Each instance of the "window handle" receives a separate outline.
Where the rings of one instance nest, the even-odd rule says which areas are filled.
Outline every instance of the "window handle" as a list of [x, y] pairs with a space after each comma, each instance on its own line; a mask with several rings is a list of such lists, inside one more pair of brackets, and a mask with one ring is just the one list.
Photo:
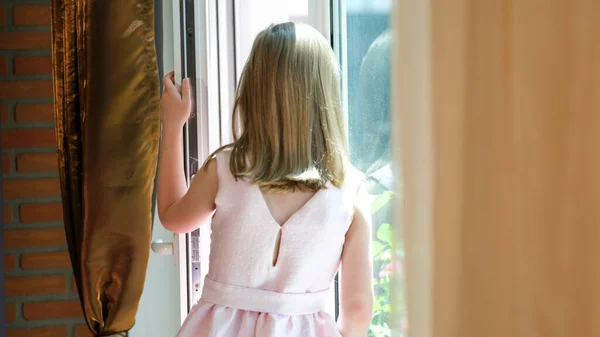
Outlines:
[[174, 253], [174, 244], [171, 242], [167, 243], [162, 241], [163, 240], [153, 240], [151, 244], [151, 248], [153, 252], [162, 255], [173, 255]]
[[151, 249], [154, 253], [167, 256], [173, 256], [175, 266], [179, 266], [179, 237], [177, 234], [173, 234], [173, 242], [165, 242], [159, 239], [152, 241], [151, 245]]

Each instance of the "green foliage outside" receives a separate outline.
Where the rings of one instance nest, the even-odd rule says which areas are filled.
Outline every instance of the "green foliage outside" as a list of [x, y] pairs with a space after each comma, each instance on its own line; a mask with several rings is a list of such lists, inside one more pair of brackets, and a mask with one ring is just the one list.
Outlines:
[[[391, 337], [390, 320], [392, 312], [392, 306], [390, 298], [390, 286], [392, 275], [402, 275], [402, 267], [403, 247], [393, 247], [392, 227], [390, 223], [383, 223], [373, 223], [374, 230], [374, 234], [372, 246], [372, 251], [374, 262], [374, 273], [373, 278], [375, 299], [374, 306], [374, 312], [370, 329], [368, 333], [367, 337]], [[401, 325], [399, 333], [395, 332], [394, 337], [406, 337], [407, 322], [404, 314], [406, 310], [404, 299], [404, 287], [394, 291], [400, 292], [396, 299], [396, 308], [394, 308], [394, 315], [400, 314], [401, 318]], [[371, 205], [372, 215], [382, 212], [390, 212], [389, 204], [393, 198], [393, 192], [386, 191], [376, 197]], [[397, 252], [395, 262], [393, 256], [394, 249]], [[375, 216], [374, 219], [379, 218]]]

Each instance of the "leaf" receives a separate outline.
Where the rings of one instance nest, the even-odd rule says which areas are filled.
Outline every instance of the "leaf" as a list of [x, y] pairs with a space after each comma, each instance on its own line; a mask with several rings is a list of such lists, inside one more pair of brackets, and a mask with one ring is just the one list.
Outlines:
[[372, 203], [371, 206], [371, 214], [375, 214], [377, 212], [387, 204], [393, 197], [393, 192], [389, 191], [386, 191], [378, 196]]
[[379, 313], [382, 309], [382, 306], [380, 302], [378, 301], [374, 301], [374, 308], [373, 306], [374, 317], [379, 314]]
[[373, 258], [375, 258], [384, 250], [385, 246], [381, 243], [377, 241], [373, 241], [372, 244], [372, 254]]
[[385, 263], [387, 264], [387, 263], [391, 262], [391, 256], [392, 258], [391, 250], [389, 249], [385, 249], [380, 255], [380, 260]]
[[383, 223], [377, 231], [377, 238], [391, 246], [392, 244], [392, 229], [390, 224], [388, 223]]

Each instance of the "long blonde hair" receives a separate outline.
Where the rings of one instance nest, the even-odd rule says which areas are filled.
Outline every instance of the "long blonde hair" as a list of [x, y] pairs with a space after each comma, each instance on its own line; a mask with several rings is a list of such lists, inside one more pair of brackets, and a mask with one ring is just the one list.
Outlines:
[[230, 169], [235, 178], [248, 178], [253, 183], [263, 188], [274, 190], [287, 190], [301, 188], [316, 190], [324, 188], [330, 183], [338, 187], [343, 183], [347, 164], [347, 144], [340, 97], [339, 65], [336, 56], [325, 38], [312, 27], [288, 22], [271, 26], [259, 33], [254, 43], [237, 88], [233, 114], [233, 143], [218, 149], [207, 161], [226, 148], [231, 148]]

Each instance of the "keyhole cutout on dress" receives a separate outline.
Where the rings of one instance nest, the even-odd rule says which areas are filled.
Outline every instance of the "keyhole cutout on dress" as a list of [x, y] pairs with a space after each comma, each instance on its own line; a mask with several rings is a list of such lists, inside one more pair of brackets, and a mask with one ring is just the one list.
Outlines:
[[278, 232], [275, 244], [273, 258], [273, 264], [272, 262], [273, 267], [275, 267], [279, 258], [280, 249], [282, 236], [282, 230], [281, 228]]
[[255, 187], [258, 192], [260, 198], [263, 202], [265, 212], [270, 218], [274, 224], [278, 225], [279, 228], [276, 239], [273, 253], [272, 266], [275, 267], [279, 259], [280, 254], [280, 250], [283, 232], [284, 227], [296, 216], [317, 196], [318, 192], [313, 192], [279, 193], [275, 193], [261, 190], [259, 187]]

